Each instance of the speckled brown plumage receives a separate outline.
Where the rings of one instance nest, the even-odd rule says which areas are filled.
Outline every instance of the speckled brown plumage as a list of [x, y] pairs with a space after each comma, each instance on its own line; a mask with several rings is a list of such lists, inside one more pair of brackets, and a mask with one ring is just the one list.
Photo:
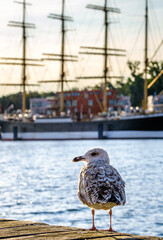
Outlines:
[[[125, 190], [125, 183], [122, 178], [118, 172], [110, 163], [109, 157], [107, 152], [103, 149], [99, 148], [95, 148], [90, 150], [80, 157], [74, 158], [74, 162], [85, 160], [86, 164], [82, 167], [79, 178], [78, 192], [78, 196], [81, 202], [89, 207], [94, 210], [98, 210], [102, 209], [105, 210], [109, 210], [116, 206], [120, 205], [124, 205], [126, 201]], [[94, 221], [94, 215], [93, 218]]]

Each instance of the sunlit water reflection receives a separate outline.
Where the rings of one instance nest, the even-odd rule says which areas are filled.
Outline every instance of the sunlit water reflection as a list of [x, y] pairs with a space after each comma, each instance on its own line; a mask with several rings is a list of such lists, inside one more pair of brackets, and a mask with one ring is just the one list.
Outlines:
[[[1, 173], [0, 182], [0, 218], [39, 221], [55, 225], [60, 225], [87, 228], [91, 228], [91, 214], [90, 209], [83, 205], [77, 198], [78, 176], [83, 163], [71, 163], [74, 157], [82, 154], [87, 150], [94, 147], [104, 147], [109, 153], [112, 165], [118, 169], [126, 183], [127, 202], [125, 206], [119, 207], [113, 209], [113, 226], [115, 230], [128, 233], [132, 233], [144, 235], [152, 235], [163, 236], [163, 165], [162, 161], [163, 157], [163, 140], [114, 140], [116, 141], [99, 140], [95, 141], [51, 141], [41, 142], [37, 141], [31, 142], [0, 142], [0, 169]], [[103, 211], [96, 211], [95, 221], [97, 228], [108, 228], [109, 224], [109, 216], [107, 212]]]

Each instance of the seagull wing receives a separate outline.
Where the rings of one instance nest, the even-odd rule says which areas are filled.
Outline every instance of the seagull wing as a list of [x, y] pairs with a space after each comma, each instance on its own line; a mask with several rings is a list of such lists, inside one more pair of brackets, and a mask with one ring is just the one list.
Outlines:
[[89, 167], [83, 167], [80, 174], [79, 183], [79, 187], [78, 196], [81, 201], [85, 204], [97, 204], [95, 203], [103, 204], [107, 203], [112, 202], [116, 203], [117, 205], [124, 204], [125, 202], [125, 194], [124, 190], [125, 184], [120, 175], [116, 169], [110, 165], [105, 166], [97, 166], [93, 165]]
[[119, 203], [120, 204], [124, 205], [126, 201], [125, 188], [125, 183], [117, 170], [113, 166], [109, 165], [106, 169], [106, 170], [105, 174], [106, 172], [107, 181], [111, 182], [110, 183], [110, 184], [112, 191], [112, 197], [116, 199]]

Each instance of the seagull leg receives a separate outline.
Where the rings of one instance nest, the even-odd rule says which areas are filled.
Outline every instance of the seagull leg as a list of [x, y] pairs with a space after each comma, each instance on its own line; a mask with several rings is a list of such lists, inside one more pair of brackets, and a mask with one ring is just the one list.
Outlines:
[[95, 230], [96, 231], [97, 230], [95, 226], [94, 221], [95, 210], [93, 208], [92, 211], [92, 228], [88, 230]]
[[112, 228], [112, 223], [111, 219], [112, 217], [112, 210], [111, 208], [109, 212], [110, 218], [110, 226], [109, 231], [114, 232], [115, 232]]

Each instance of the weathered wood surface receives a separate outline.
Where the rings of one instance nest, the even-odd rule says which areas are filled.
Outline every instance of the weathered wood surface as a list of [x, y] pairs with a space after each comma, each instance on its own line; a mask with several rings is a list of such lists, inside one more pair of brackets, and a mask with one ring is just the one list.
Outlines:
[[94, 240], [119, 240], [123, 239], [132, 240], [144, 239], [157, 240], [163, 239], [163, 238], [155, 237], [149, 237], [139, 236], [121, 233], [117, 232], [97, 231], [89, 231], [82, 229], [69, 227], [57, 226], [52, 226], [42, 223], [24, 221], [8, 220], [0, 219], [0, 239], [21, 240], [21, 239], [32, 240], [30, 239], [39, 240], [55, 240], [53, 239], [60, 240]]

